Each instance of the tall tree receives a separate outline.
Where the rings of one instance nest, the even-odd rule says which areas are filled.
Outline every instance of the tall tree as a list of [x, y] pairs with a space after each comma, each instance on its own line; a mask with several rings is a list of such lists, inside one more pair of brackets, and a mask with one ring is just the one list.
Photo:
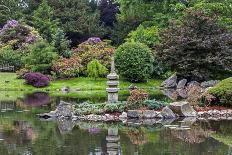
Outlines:
[[53, 36], [56, 32], [58, 28], [58, 21], [55, 17], [53, 8], [49, 6], [46, 0], [42, 0], [44, 1], [39, 5], [38, 9], [34, 11], [33, 16], [33, 26], [38, 29], [38, 30], [44, 39], [45, 39], [49, 42], [53, 41], [52, 40], [52, 34]]
[[168, 29], [161, 33], [161, 44], [155, 48], [160, 59], [166, 64], [167, 64], [181, 76], [187, 78], [191, 80], [205, 80], [218, 78], [217, 75], [227, 75], [221, 73], [231, 73], [232, 69], [232, 36], [225, 27], [221, 26], [218, 22], [218, 16], [207, 15], [202, 11], [190, 10], [183, 18], [181, 25], [177, 24], [172, 25]]
[[88, 0], [49, 0], [49, 4], [55, 9], [55, 17], [59, 19], [60, 19], [61, 24], [62, 28], [67, 35], [72, 41], [72, 45], [74, 45], [83, 41], [87, 39], [88, 37], [93, 36], [102, 36], [104, 32], [104, 28], [100, 24], [100, 19], [99, 21], [100, 16], [99, 12], [92, 9]]
[[119, 7], [118, 3], [115, 3], [115, 0], [101, 0], [100, 5], [100, 19], [102, 23], [106, 26], [108, 26], [112, 27], [116, 22], [117, 18], [116, 20], [116, 14], [119, 13]]

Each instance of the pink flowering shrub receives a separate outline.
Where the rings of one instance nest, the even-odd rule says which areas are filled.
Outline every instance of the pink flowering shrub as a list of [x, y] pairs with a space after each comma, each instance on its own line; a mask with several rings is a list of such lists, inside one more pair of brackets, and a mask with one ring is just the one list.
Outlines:
[[81, 60], [76, 54], [74, 54], [69, 58], [61, 58], [54, 63], [52, 69], [56, 74], [57, 77], [60, 78], [68, 78], [75, 77], [79, 75], [82, 69]]
[[115, 49], [113, 46], [112, 47], [108, 41], [101, 41], [101, 39], [100, 38], [92, 37], [94, 38], [89, 38], [88, 40], [82, 43], [77, 47], [79, 48], [74, 49], [73, 52], [79, 55], [82, 61], [82, 65], [84, 68], [83, 72], [84, 71], [86, 74], [87, 64], [90, 62], [95, 59], [97, 60], [103, 65], [109, 69], [110, 69], [111, 59], [115, 51]]
[[45, 87], [49, 85], [49, 81], [50, 81], [48, 77], [47, 76], [40, 73], [28, 73], [24, 75], [25, 83], [33, 86], [38, 88], [43, 87]]

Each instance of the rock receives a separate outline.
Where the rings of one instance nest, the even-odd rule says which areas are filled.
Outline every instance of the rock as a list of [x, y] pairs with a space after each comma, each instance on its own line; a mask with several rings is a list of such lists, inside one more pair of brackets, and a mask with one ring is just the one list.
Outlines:
[[124, 112], [118, 117], [121, 119], [126, 119], [127, 118], [127, 114], [128, 113]]
[[40, 118], [47, 119], [52, 118], [56, 118], [56, 114], [54, 113], [50, 113], [52, 112], [48, 113], [38, 114], [36, 115]]
[[63, 93], [68, 93], [70, 90], [70, 88], [68, 87], [62, 87], [61, 90]]
[[211, 81], [206, 81], [201, 83], [201, 85], [200, 83], [201, 87], [206, 88], [213, 87], [221, 81], [218, 80], [209, 80]]
[[127, 116], [130, 118], [139, 118], [139, 114], [137, 110], [128, 110]]
[[137, 89], [138, 87], [133, 84], [132, 84], [128, 87], [129, 91], [131, 91]]
[[161, 87], [166, 88], [172, 88], [176, 87], [177, 83], [177, 78], [176, 74], [173, 74], [173, 75], [164, 81], [162, 82]]
[[74, 109], [72, 105], [72, 104], [61, 101], [59, 105], [57, 107], [56, 112], [56, 116], [59, 117], [63, 116], [66, 117], [72, 117], [74, 113]]
[[178, 89], [176, 90], [179, 96], [182, 98], [186, 99], [188, 97], [188, 93], [186, 89], [184, 88], [180, 89]]
[[196, 81], [192, 81], [188, 83], [187, 86], [187, 87], [200, 86], [200, 83]]
[[183, 79], [179, 81], [177, 85], [177, 89], [184, 89], [186, 84], [187, 84], [187, 79]]
[[181, 102], [174, 102], [169, 105], [169, 108], [176, 114], [181, 117], [196, 117], [197, 115], [196, 111], [192, 108], [188, 102], [183, 101]]
[[166, 96], [173, 100], [177, 100], [178, 96], [178, 92], [174, 89], [161, 89], [161, 92]]
[[164, 117], [162, 118], [169, 118], [170, 119], [171, 118], [175, 118], [176, 117], [172, 110], [168, 107], [167, 106], [163, 108], [160, 114]]
[[143, 113], [143, 117], [145, 118], [152, 119], [150, 118], [155, 118], [157, 114], [156, 113], [154, 110], [145, 110]]

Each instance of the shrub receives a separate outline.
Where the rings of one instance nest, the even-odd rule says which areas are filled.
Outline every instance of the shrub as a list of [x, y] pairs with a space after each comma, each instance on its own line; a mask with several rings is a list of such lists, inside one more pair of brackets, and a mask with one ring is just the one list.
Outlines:
[[15, 67], [15, 69], [19, 69], [22, 66], [21, 55], [18, 51], [14, 51], [13, 49], [9, 48], [0, 48], [0, 64], [8, 64]]
[[57, 77], [62, 78], [69, 78], [78, 76], [82, 70], [81, 59], [75, 54], [73, 55], [71, 56], [73, 57], [67, 58], [61, 58], [58, 60], [54, 62], [52, 69], [55, 73]]
[[116, 112], [118, 112], [118, 106], [115, 104], [106, 104], [104, 107], [104, 111], [107, 112], [111, 113]]
[[144, 105], [150, 109], [158, 110], [164, 107], [165, 107], [166, 103], [158, 101], [154, 99], [155, 100], [146, 100], [144, 101]]
[[18, 79], [23, 79], [25, 74], [30, 73], [30, 70], [26, 69], [27, 68], [23, 68], [17, 71], [16, 72], [16, 73]]
[[120, 75], [127, 79], [128, 80], [134, 82], [138, 82], [143, 81], [150, 77], [151, 74], [153, 70], [153, 61], [154, 63], [153, 57], [149, 48], [145, 45], [141, 43], [135, 42], [131, 43], [126, 43], [122, 45], [116, 50], [115, 59], [116, 67]]
[[97, 79], [95, 78], [104, 77], [107, 75], [108, 71], [106, 67], [101, 64], [98, 60], [95, 59], [93, 60], [92, 61], [88, 63], [87, 68], [87, 72], [88, 76]]
[[59, 55], [63, 57], [67, 58], [71, 57], [72, 51], [71, 53], [70, 46], [70, 42], [65, 36], [65, 34], [62, 29], [58, 29], [55, 35], [54, 34], [52, 38], [53, 38], [52, 44], [56, 49]]
[[232, 40], [232, 36], [227, 29], [223, 27], [217, 23], [218, 18], [215, 16], [210, 16], [206, 15], [201, 11], [188, 11], [184, 17], [181, 25], [175, 24], [171, 25], [168, 29], [164, 31], [160, 34], [161, 38], [161, 44], [156, 48], [156, 52], [160, 59], [174, 70], [178, 72], [176, 73], [181, 76], [190, 80], [197, 80], [199, 81], [218, 78], [218, 74], [219, 75], [226, 71], [232, 71], [232, 48], [231, 44]]
[[159, 42], [159, 38], [158, 27], [154, 26], [148, 27], [146, 28], [142, 25], [141, 25], [134, 31], [130, 32], [127, 39], [126, 40], [126, 41], [131, 42], [138, 42], [143, 43], [148, 46], [151, 47], [155, 44]]
[[82, 60], [82, 64], [84, 68], [85, 69], [82, 71], [86, 71], [88, 63], [95, 59], [99, 61], [102, 65], [109, 69], [110, 69], [111, 61], [111, 59], [113, 55], [115, 50], [114, 47], [112, 47], [108, 41], [101, 41], [101, 39], [99, 38], [89, 38], [88, 40], [82, 43], [77, 47], [79, 48], [74, 49], [73, 52], [78, 54]]
[[228, 78], [228, 79], [223, 80], [218, 84], [212, 88], [210, 90], [209, 88], [209, 93], [214, 96], [217, 97], [217, 98], [219, 102], [218, 103], [219, 105], [228, 106], [232, 106], [232, 78]]
[[0, 29], [0, 43], [3, 45], [9, 45], [15, 50], [24, 48], [26, 45], [31, 44], [35, 42], [40, 39], [39, 33], [33, 28], [29, 26], [25, 25], [22, 24], [15, 20], [10, 20], [2, 27], [4, 28]]
[[75, 106], [76, 110], [77, 111], [75, 111], [77, 115], [83, 115], [96, 113], [94, 114], [101, 114], [105, 112], [123, 112], [125, 110], [126, 104], [125, 102], [118, 102], [113, 104], [109, 104], [105, 103], [96, 104], [85, 102], [86, 103], [79, 104]]
[[144, 102], [147, 98], [148, 100], [148, 94], [145, 90], [139, 89], [134, 89], [136, 90], [132, 90], [130, 95], [127, 100], [127, 108], [130, 109], [137, 109], [143, 107], [144, 107]]
[[45, 87], [49, 85], [49, 78], [46, 76], [40, 73], [27, 73], [27, 75], [26, 73], [24, 77], [26, 84], [28, 84], [38, 88], [43, 87]]
[[25, 65], [29, 66], [30, 70], [34, 72], [40, 72], [49, 74], [51, 70], [52, 66], [52, 62], [56, 60], [58, 56], [56, 52], [54, 47], [50, 45], [47, 42], [41, 41], [29, 46], [28, 50], [28, 54], [24, 59]]

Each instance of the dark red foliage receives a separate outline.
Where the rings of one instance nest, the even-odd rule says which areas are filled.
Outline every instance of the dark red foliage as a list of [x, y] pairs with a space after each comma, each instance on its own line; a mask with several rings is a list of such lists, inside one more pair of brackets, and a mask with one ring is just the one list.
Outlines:
[[27, 73], [27, 75], [26, 73], [24, 77], [26, 84], [28, 84], [38, 88], [43, 87], [45, 87], [49, 85], [49, 81], [50, 81], [48, 77], [47, 76], [40, 73]]
[[171, 67], [174, 70], [182, 77], [187, 78], [191, 80], [204, 80], [221, 78], [222, 75], [232, 70], [232, 36], [226, 28], [218, 24], [218, 16], [210, 16], [201, 11], [195, 11], [189, 10], [186, 14], [181, 22], [182, 24], [175, 23], [168, 28], [160, 34], [161, 40], [160, 45], [156, 47], [156, 54], [162, 61], [164, 63]]
[[33, 107], [37, 107], [49, 104], [51, 100], [48, 94], [44, 92], [35, 92], [35, 93], [28, 95], [25, 97], [24, 102], [25, 104]]

